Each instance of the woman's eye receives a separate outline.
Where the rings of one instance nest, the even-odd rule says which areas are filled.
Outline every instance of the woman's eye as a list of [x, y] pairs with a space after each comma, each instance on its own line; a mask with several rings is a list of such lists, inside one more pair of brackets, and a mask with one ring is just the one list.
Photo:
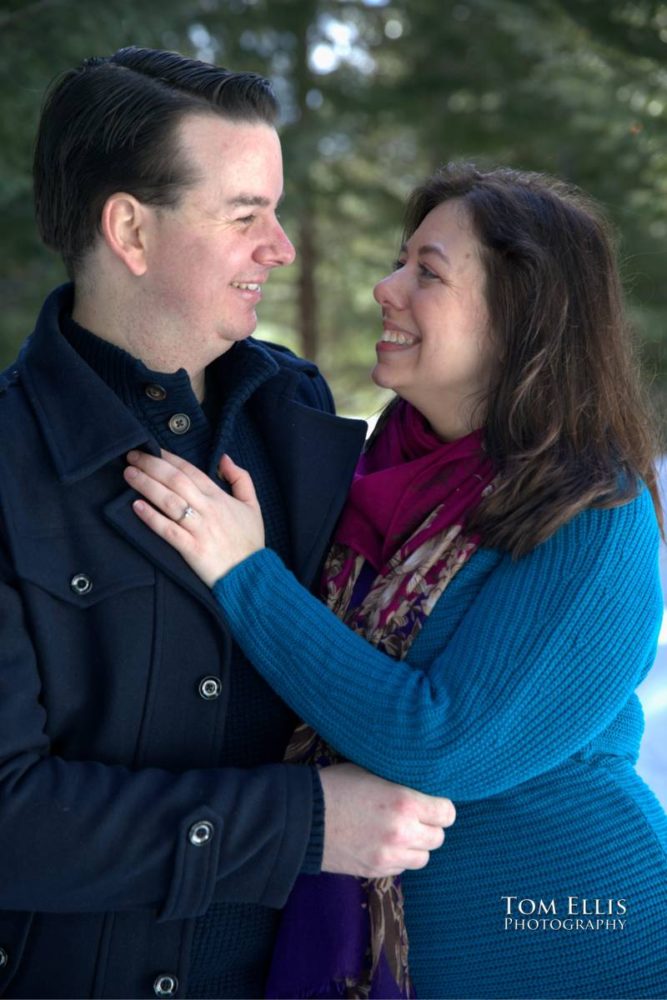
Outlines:
[[437, 279], [438, 276], [427, 267], [421, 263], [418, 265], [419, 273], [420, 277], [431, 279]]
[[392, 269], [394, 271], [398, 270], [404, 267], [405, 265], [405, 261], [403, 260], [398, 259], [393, 262]]

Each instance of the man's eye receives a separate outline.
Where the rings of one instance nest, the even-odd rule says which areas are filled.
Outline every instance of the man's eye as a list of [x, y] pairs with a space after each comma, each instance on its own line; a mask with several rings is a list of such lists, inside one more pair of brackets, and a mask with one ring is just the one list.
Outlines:
[[255, 219], [257, 217], [253, 214], [242, 217], [236, 220], [244, 224], [251, 224]]

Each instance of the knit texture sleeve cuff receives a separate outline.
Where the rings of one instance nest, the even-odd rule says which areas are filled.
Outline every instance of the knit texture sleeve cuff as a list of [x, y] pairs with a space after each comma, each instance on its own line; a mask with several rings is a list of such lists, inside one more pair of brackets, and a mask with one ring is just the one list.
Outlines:
[[311, 833], [301, 869], [301, 874], [319, 874], [321, 870], [324, 841], [325, 817], [324, 797], [317, 767], [311, 767], [313, 796], [312, 801], [312, 812]]

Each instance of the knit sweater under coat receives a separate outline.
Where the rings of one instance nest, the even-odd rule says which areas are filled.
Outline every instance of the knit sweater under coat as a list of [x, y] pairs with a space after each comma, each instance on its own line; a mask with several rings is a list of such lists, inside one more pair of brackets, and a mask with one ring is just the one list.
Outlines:
[[[296, 582], [275, 554], [263, 549], [236, 567], [213, 587], [231, 630], [255, 666], [295, 711], [348, 758], [394, 781], [453, 798], [458, 819], [425, 870], [404, 875], [412, 970], [418, 997], [485, 998], [666, 997], [667, 986], [667, 822], [659, 803], [633, 770], [643, 726], [642, 710], [634, 692], [653, 662], [662, 609], [657, 560], [658, 533], [650, 496], [645, 489], [635, 500], [615, 509], [585, 511], [519, 561], [494, 549], [480, 548], [444, 592], [403, 662], [392, 660], [352, 632]], [[554, 920], [547, 928], [519, 921]], [[591, 925], [590, 920], [625, 921]]]

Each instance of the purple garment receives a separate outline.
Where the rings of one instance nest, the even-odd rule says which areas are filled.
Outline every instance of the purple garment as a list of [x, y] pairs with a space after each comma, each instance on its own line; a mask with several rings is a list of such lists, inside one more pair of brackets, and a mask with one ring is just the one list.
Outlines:
[[[363, 965], [369, 937], [369, 922], [361, 880], [353, 877], [323, 873], [319, 875], [300, 875], [288, 901], [289, 918], [282, 920], [274, 952], [274, 957], [265, 993], [267, 998], [337, 998], [346, 996], [345, 976], [356, 976]], [[399, 988], [387, 966], [383, 956], [373, 980], [371, 996], [399, 1000], [407, 996]]]

